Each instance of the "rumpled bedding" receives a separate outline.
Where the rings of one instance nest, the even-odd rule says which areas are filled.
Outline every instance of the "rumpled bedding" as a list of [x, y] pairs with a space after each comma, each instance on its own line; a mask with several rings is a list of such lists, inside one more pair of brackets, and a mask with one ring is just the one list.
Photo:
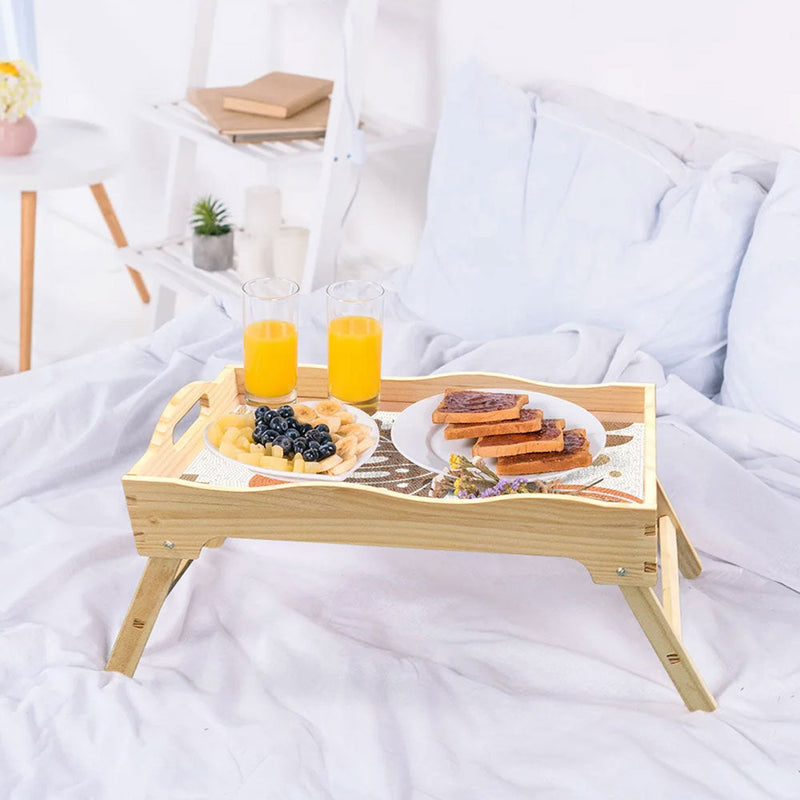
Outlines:
[[[581, 565], [557, 558], [236, 540], [202, 554], [166, 600], [134, 679], [102, 670], [144, 565], [134, 548], [119, 477], [138, 459], [169, 396], [190, 380], [213, 378], [226, 363], [241, 361], [240, 327], [212, 300], [142, 341], [0, 380], [0, 798], [201, 798], [521, 800], [531, 798], [798, 798], [800, 788], [800, 434], [758, 415], [721, 407], [662, 370], [621, 332], [569, 324], [549, 334], [467, 343], [421, 322], [388, 297], [384, 375], [489, 369], [552, 382], [651, 381], [658, 385], [658, 474], [706, 565], [698, 580], [682, 581], [684, 637], [689, 652], [719, 703], [716, 713], [687, 712], [616, 587], [594, 585]], [[305, 297], [301, 330], [301, 361], [324, 362], [324, 300]]]

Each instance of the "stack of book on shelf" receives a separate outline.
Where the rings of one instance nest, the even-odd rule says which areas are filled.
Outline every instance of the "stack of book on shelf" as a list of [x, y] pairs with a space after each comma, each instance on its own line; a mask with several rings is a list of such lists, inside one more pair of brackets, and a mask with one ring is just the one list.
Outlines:
[[257, 142], [321, 137], [325, 135], [330, 104], [329, 96], [333, 88], [332, 81], [307, 76], [278, 72], [272, 72], [242, 86], [190, 89], [186, 99], [199, 109], [220, 134], [227, 136], [234, 142]]

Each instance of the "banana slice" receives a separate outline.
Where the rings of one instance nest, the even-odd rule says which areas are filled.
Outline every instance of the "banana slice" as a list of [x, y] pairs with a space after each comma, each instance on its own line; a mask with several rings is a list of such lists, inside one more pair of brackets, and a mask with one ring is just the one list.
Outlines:
[[337, 454], [335, 454], [317, 462], [313, 462], [320, 465], [320, 471], [327, 471], [344, 462]]
[[374, 437], [367, 437], [362, 440], [358, 442], [355, 448], [355, 455], [360, 455], [365, 452], [374, 445], [375, 441]]
[[341, 421], [342, 425], [351, 424], [355, 422], [356, 418], [353, 414], [344, 410], [336, 412], [333, 416], [338, 417]]
[[317, 414], [315, 410], [309, 406], [302, 404], [298, 404], [294, 406], [294, 417], [300, 422], [304, 424], [312, 423], [316, 418]]
[[341, 423], [340, 419], [334, 415], [329, 417], [317, 417], [311, 424], [315, 427], [320, 424], [325, 423], [328, 427], [331, 434], [336, 433], [340, 431]]
[[354, 436], [347, 436], [340, 438], [336, 445], [336, 453], [345, 460], [356, 453], [356, 449], [359, 443], [357, 438]]
[[356, 464], [357, 460], [356, 456], [352, 456], [331, 469], [329, 471], [331, 475], [338, 475], [344, 473], [353, 468]]
[[338, 412], [343, 410], [342, 405], [339, 401], [331, 399], [326, 400], [320, 400], [316, 405], [315, 409], [317, 414], [324, 417], [335, 415]]
[[370, 430], [368, 426], [358, 423], [352, 423], [354, 424], [341, 425], [337, 432], [344, 436], [355, 435], [359, 440], [361, 440], [370, 434]]

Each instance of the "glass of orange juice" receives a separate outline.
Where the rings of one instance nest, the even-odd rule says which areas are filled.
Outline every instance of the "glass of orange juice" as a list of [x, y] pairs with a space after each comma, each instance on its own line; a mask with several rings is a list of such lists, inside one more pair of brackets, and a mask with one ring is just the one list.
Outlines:
[[371, 414], [377, 410], [380, 397], [380, 387], [384, 289], [379, 283], [361, 280], [348, 280], [331, 284], [327, 290], [328, 320], [328, 384], [330, 397], [359, 408]]
[[258, 278], [245, 283], [242, 288], [244, 300], [244, 367], [245, 397], [249, 404], [274, 406], [293, 402], [296, 398], [297, 374], [297, 309], [296, 296], [299, 290], [297, 283], [283, 278]]

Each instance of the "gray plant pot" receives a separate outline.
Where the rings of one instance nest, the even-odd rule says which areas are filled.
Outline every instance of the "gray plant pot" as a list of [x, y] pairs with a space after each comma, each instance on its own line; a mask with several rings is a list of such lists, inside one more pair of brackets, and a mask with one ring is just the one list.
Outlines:
[[192, 245], [193, 262], [196, 267], [208, 271], [220, 271], [229, 269], [233, 267], [234, 242], [234, 231], [225, 234], [216, 236], [193, 234]]

